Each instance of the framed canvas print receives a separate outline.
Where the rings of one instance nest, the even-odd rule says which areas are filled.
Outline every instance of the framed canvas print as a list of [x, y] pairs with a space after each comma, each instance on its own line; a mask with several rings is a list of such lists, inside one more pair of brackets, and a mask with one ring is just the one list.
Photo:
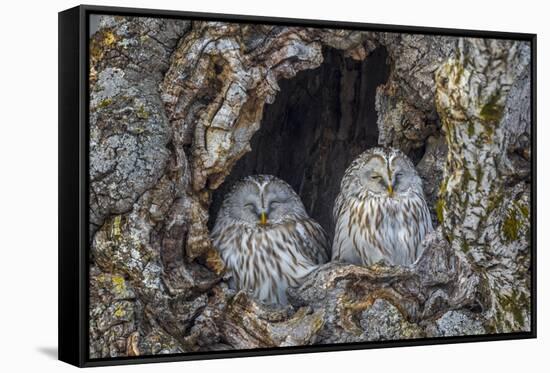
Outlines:
[[59, 13], [59, 357], [70, 364], [88, 366], [526, 338], [536, 337], [535, 166], [535, 35], [137, 9], [81, 6]]

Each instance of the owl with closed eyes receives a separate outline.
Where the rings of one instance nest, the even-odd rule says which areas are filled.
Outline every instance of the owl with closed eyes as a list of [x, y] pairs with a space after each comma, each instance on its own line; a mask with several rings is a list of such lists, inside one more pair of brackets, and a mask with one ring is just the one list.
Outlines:
[[232, 288], [248, 290], [257, 299], [266, 304], [287, 304], [286, 288], [300, 285], [305, 276], [329, 259], [329, 247], [327, 235], [321, 226], [309, 217], [300, 198], [287, 183], [273, 176], [267, 175], [248, 176], [234, 185], [232, 189], [224, 199], [211, 233], [211, 238], [214, 246], [219, 252], [231, 277], [229, 284]]
[[387, 265], [409, 265], [414, 263], [420, 255], [421, 243], [426, 234], [433, 229], [429, 212], [424, 196], [421, 180], [414, 166], [405, 154], [396, 149], [382, 148], [372, 148], [363, 153], [353, 161], [345, 172], [333, 211], [335, 222], [335, 234], [332, 249], [332, 259], [360, 265], [369, 265], [383, 260]]

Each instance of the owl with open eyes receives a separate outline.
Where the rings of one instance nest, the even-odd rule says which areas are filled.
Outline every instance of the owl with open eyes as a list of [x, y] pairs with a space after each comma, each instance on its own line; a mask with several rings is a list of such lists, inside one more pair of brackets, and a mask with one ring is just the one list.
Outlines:
[[335, 222], [335, 234], [332, 249], [332, 259], [360, 265], [369, 265], [383, 260], [387, 265], [409, 265], [415, 262], [420, 255], [421, 243], [426, 234], [433, 229], [428, 208], [424, 196], [421, 180], [414, 166], [405, 154], [396, 149], [382, 148], [372, 148], [363, 153], [353, 161], [346, 171], [342, 180], [340, 192], [336, 199], [333, 211]]
[[273, 176], [267, 175], [256, 175], [247, 177], [234, 185], [223, 201], [211, 234], [213, 245], [219, 252], [230, 275], [230, 286], [235, 289], [244, 289], [250, 291], [256, 299], [268, 304], [287, 304], [286, 288], [300, 285], [305, 276], [329, 259], [329, 247], [327, 235], [321, 226], [309, 217], [300, 198], [287, 183]]

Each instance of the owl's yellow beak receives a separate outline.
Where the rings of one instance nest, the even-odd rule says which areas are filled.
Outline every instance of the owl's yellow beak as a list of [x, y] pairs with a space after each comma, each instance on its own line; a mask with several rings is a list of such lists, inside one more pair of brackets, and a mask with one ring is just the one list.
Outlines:
[[267, 223], [267, 214], [265, 212], [261, 212], [260, 217], [260, 224], [262, 225], [266, 225]]
[[394, 193], [394, 189], [393, 189], [392, 185], [388, 185], [387, 191], [388, 189], [388, 195], [391, 197], [393, 197]]

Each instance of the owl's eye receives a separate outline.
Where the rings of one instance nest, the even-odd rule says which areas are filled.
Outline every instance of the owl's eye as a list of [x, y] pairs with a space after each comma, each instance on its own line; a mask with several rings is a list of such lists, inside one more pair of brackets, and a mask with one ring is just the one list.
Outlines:
[[371, 174], [371, 179], [374, 180], [379, 180], [381, 179], [381, 175], [377, 174], [373, 174], [372, 176]]
[[395, 175], [395, 177], [399, 177], [403, 176], [403, 173], [401, 172], [397, 172]]
[[255, 207], [253, 203], [247, 203], [243, 206], [246, 208], [251, 210], [255, 209]]
[[279, 201], [271, 201], [269, 204], [269, 206], [271, 209], [276, 208], [281, 204]]

